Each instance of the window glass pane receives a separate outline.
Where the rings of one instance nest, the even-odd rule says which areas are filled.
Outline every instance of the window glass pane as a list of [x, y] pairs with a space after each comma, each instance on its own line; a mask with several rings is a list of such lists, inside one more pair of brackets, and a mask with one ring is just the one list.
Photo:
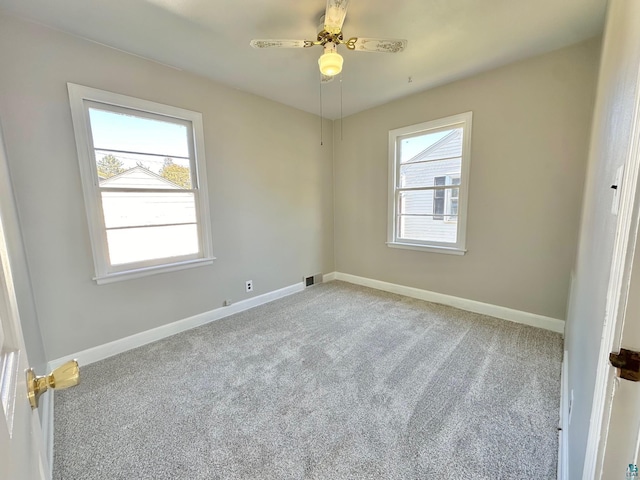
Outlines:
[[169, 121], [163, 121], [130, 114], [126, 114], [92, 107], [89, 111], [94, 148], [151, 154], [163, 156], [189, 158], [189, 151], [188, 128], [182, 123], [176, 123]]
[[191, 172], [189, 160], [138, 154], [130, 154], [114, 153], [103, 150], [96, 150], [95, 155], [100, 187], [113, 188], [133, 188], [192, 189]]
[[399, 239], [453, 243], [457, 242], [457, 224], [456, 217], [447, 217], [447, 221], [441, 219], [437, 219], [430, 215], [426, 216], [398, 216], [399, 228], [398, 227]]
[[174, 193], [162, 192], [145, 193], [141, 192], [102, 192], [102, 203], [106, 228], [112, 228], [136, 226], [196, 223], [195, 196], [192, 192], [179, 192]]
[[451, 180], [447, 182], [446, 177], [452, 178], [457, 177], [459, 183], [462, 162], [460, 157], [455, 159], [440, 160], [424, 163], [405, 164], [400, 166], [400, 172], [399, 187], [404, 188], [429, 187], [439, 185], [452, 184]]
[[[442, 220], [442, 216], [444, 212], [445, 202], [445, 189], [438, 189], [433, 191], [433, 212], [435, 220]], [[447, 177], [443, 176], [435, 177], [434, 182], [436, 186], [442, 186], [446, 184]]]
[[[437, 189], [431, 190], [404, 191], [399, 193], [398, 214], [424, 214], [428, 215], [435, 214], [441, 214], [445, 213], [444, 205], [446, 201], [450, 201], [450, 192], [455, 189], [447, 188]], [[436, 204], [441, 206], [436, 208]]]
[[402, 138], [400, 142], [400, 163], [409, 163], [419, 161], [425, 161], [451, 157], [460, 157], [462, 154], [462, 133], [463, 129], [461, 127], [452, 129], [427, 133], [420, 135]]
[[[399, 209], [398, 213], [403, 214], [433, 214], [434, 205], [434, 191], [430, 190], [426, 190], [424, 191], [410, 191], [400, 192], [399, 199]], [[444, 197], [442, 197], [442, 201], [444, 202]]]
[[155, 227], [122, 229], [116, 230], [107, 230], [107, 239], [110, 259], [112, 266], [155, 259], [166, 258], [195, 254], [199, 252], [197, 225], [186, 225]]
[[[458, 214], [458, 199], [452, 199], [451, 204], [451, 209], [450, 214], [453, 215], [457, 216]], [[454, 218], [454, 222], [458, 220]]]
[[437, 190], [433, 192], [434, 194], [434, 200], [433, 209], [434, 219], [441, 220], [444, 213], [445, 201], [444, 194], [444, 190]]

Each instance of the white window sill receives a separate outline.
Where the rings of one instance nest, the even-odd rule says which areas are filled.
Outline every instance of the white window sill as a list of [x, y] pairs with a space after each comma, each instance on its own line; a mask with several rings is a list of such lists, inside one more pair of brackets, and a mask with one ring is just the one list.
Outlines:
[[387, 246], [393, 248], [405, 249], [412, 250], [422, 251], [436, 253], [441, 253], [455, 255], [464, 255], [467, 250], [452, 247], [448, 247], [431, 245], [426, 245], [406, 243], [394, 242], [387, 242]]
[[112, 273], [103, 276], [95, 277], [94, 279], [98, 285], [106, 284], [148, 276], [163, 273], [198, 267], [213, 264], [214, 257], [208, 258], [187, 261], [165, 265], [142, 268], [120, 272]]

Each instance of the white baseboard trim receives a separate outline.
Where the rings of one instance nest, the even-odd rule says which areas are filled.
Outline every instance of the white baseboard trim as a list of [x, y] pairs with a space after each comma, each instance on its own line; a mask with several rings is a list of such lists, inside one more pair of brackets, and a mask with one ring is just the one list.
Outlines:
[[332, 273], [324, 274], [323, 277], [323, 282], [328, 282], [336, 280], [336, 272], [330, 272]]
[[565, 321], [540, 315], [476, 301], [411, 287], [381, 281], [339, 272], [335, 272], [325, 275], [325, 281], [329, 278], [347, 282], [409, 297], [454, 307], [471, 312], [478, 313], [514, 322], [549, 330], [560, 333], [564, 332]]
[[[47, 478], [52, 479], [53, 465], [54, 430], [54, 390], [50, 389], [47, 393], [40, 398], [38, 407], [41, 412], [41, 423], [43, 439], [43, 444], [48, 467]], [[51, 371], [50, 364], [47, 367], [47, 371]]]
[[50, 369], [56, 368], [68, 360], [76, 359], [81, 366], [90, 364], [173, 335], [229, 316], [304, 290], [304, 284], [301, 282], [296, 284], [238, 302], [226, 307], [222, 307], [130, 336], [59, 358], [50, 362]]
[[564, 351], [561, 375], [561, 397], [560, 410], [558, 458], [557, 475], [557, 480], [568, 480], [569, 476], [568, 453], [568, 440], [570, 398], [568, 386], [568, 351]]

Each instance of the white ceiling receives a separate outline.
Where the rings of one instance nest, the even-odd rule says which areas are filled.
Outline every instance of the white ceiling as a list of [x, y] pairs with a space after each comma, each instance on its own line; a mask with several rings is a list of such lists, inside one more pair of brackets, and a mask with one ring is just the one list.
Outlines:
[[[322, 52], [321, 47], [302, 49], [253, 49], [248, 45], [252, 38], [315, 39], [318, 21], [326, 6], [324, 0], [0, 0], [0, 9], [91, 40], [208, 77], [219, 82], [316, 114], [320, 112], [318, 58]], [[607, 0], [351, 0], [343, 30], [346, 39], [353, 36], [408, 39], [407, 50], [398, 54], [353, 52], [340, 45], [338, 49], [345, 59], [342, 79], [344, 116], [405, 96], [519, 59], [559, 48], [601, 34]], [[322, 86], [323, 115], [331, 119], [340, 118], [340, 82], [335, 81]]]

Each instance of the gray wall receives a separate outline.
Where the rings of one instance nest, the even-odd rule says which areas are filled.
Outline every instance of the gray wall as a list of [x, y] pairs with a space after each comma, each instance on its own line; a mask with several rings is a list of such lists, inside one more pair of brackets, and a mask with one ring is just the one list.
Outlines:
[[[342, 141], [335, 121], [335, 144], [327, 134], [321, 148], [318, 117], [229, 88], [202, 78], [8, 16], [0, 15], [0, 112], [43, 337], [49, 360], [222, 306], [223, 299], [243, 300], [245, 279], [254, 279], [256, 295], [299, 282], [304, 275], [335, 270], [564, 319], [571, 266], [575, 255], [599, 49], [599, 38], [514, 64], [368, 110], [344, 119]], [[100, 286], [92, 282], [93, 268], [66, 88], [67, 81], [203, 112], [215, 253], [214, 265]], [[387, 142], [389, 130], [470, 110], [474, 112], [467, 253], [464, 257], [386, 248], [387, 194]]]
[[[526, 60], [381, 106], [344, 119], [342, 142], [339, 121], [334, 122], [335, 258], [337, 271], [433, 291], [557, 318], [564, 319], [572, 265], [575, 257], [599, 54], [600, 39], [593, 39], [577, 45]], [[473, 122], [466, 256], [460, 256], [395, 249], [386, 246], [387, 212], [388, 130], [440, 118], [472, 110]]]
[[[333, 271], [333, 234], [332, 143], [328, 137], [321, 148], [318, 117], [220, 85], [196, 76], [11, 17], [0, 14], [0, 113], [33, 286], [47, 358], [54, 359], [222, 306], [223, 299], [238, 301], [250, 296], [244, 293], [244, 280], [253, 279], [256, 295], [301, 282], [304, 275]], [[215, 260], [213, 265], [99, 286], [91, 280], [94, 272], [70, 113], [66, 81], [202, 112], [204, 123]], [[327, 120], [324, 131], [330, 131], [331, 123]]]

